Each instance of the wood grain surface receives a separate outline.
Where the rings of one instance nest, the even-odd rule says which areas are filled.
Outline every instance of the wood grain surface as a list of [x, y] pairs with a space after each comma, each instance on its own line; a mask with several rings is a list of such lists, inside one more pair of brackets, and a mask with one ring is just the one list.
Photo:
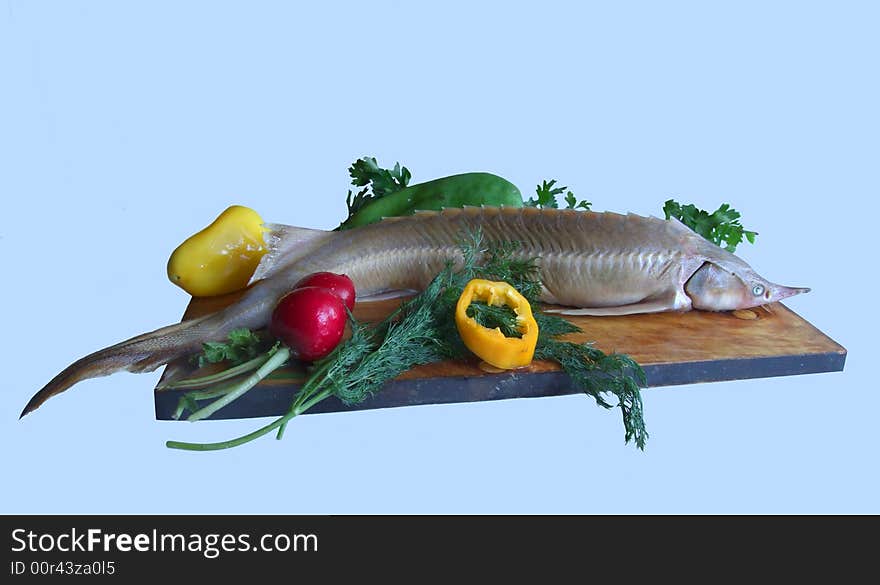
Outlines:
[[[629, 354], [646, 370], [649, 386], [659, 386], [821, 372], [842, 371], [845, 362], [846, 350], [787, 307], [776, 302], [765, 309], [753, 309], [754, 319], [742, 319], [732, 314], [695, 311], [609, 317], [567, 317], [584, 331], [566, 337], [571, 341], [592, 342], [603, 351]], [[441, 362], [412, 369], [387, 385], [382, 392], [356, 407], [346, 407], [335, 399], [328, 399], [315, 408], [314, 412], [566, 394], [577, 392], [555, 363], [537, 361], [528, 367], [511, 372], [489, 373], [480, 368], [478, 358]], [[217, 412], [212, 418], [233, 418], [279, 415], [286, 411], [303, 375], [303, 370], [295, 366], [280, 370], [242, 398]], [[399, 304], [400, 299], [359, 304], [353, 312], [360, 320], [379, 321]], [[235, 300], [235, 295], [209, 299], [193, 299], [183, 318], [193, 318], [216, 310]], [[156, 414], [158, 419], [170, 419], [182, 392], [173, 390], [156, 390]]]

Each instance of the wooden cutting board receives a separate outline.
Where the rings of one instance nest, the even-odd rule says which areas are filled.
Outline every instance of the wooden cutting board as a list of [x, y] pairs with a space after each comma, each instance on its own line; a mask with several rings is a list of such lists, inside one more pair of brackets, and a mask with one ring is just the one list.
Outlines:
[[[611, 317], [569, 317], [585, 332], [568, 336], [571, 341], [592, 342], [603, 351], [629, 354], [645, 369], [649, 387], [825, 372], [843, 371], [846, 354], [845, 349], [784, 305], [777, 303], [765, 309], [754, 309], [754, 320], [739, 319], [732, 314], [697, 311]], [[382, 392], [354, 407], [347, 407], [335, 398], [325, 400], [308, 412], [320, 412], [573, 394], [579, 392], [553, 362], [535, 362], [527, 368], [505, 373], [487, 373], [480, 368], [478, 358], [464, 361], [447, 361], [415, 368], [386, 385]], [[239, 399], [215, 413], [213, 419], [277, 416], [287, 411], [303, 377], [302, 368], [293, 367], [280, 370]], [[400, 304], [400, 299], [357, 304], [354, 313], [360, 320], [375, 321], [382, 319]], [[155, 394], [156, 418], [170, 420], [184, 391], [156, 389]], [[226, 297], [193, 299], [186, 310], [185, 319], [196, 317], [219, 309], [235, 300], [236, 295]]]

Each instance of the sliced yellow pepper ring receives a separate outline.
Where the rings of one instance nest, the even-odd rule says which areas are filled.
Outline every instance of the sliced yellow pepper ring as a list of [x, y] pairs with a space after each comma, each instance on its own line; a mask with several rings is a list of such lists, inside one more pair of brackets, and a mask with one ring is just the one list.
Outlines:
[[[491, 281], [482, 279], [473, 279], [467, 284], [456, 305], [455, 320], [459, 334], [466, 347], [489, 364], [498, 368], [511, 369], [528, 365], [533, 359], [538, 337], [538, 327], [527, 299], [508, 283]], [[467, 310], [474, 300], [484, 302], [490, 305], [510, 307], [517, 315], [517, 330], [522, 334], [522, 338], [506, 337], [499, 328], [489, 329], [467, 315]]]

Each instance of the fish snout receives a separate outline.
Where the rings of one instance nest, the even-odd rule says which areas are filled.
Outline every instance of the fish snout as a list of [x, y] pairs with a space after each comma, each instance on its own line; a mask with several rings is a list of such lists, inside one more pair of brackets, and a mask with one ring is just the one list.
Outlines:
[[779, 301], [796, 295], [810, 292], [812, 290], [807, 287], [790, 287], [779, 285], [772, 285], [772, 295], [771, 297], [772, 301]]

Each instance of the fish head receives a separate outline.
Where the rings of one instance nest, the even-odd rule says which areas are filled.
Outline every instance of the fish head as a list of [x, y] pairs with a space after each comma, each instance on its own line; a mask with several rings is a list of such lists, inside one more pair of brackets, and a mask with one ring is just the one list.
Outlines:
[[693, 308], [710, 311], [721, 311], [745, 309], [775, 302], [802, 293], [809, 292], [810, 288], [781, 286], [768, 281], [751, 270], [739, 270], [733, 272], [707, 261], [695, 272], [685, 285], [685, 291], [692, 301]]

